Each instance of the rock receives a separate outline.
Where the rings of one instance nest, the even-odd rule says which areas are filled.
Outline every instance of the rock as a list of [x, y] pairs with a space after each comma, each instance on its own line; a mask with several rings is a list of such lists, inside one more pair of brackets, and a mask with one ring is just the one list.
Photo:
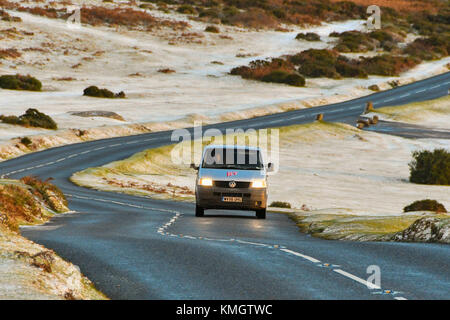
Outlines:
[[450, 243], [450, 218], [441, 219], [432, 217], [427, 217], [416, 220], [411, 226], [404, 230], [393, 235], [390, 240], [396, 241], [415, 242], [433, 242]]
[[[121, 121], [125, 121], [125, 119], [117, 113], [109, 111], [95, 110], [91, 110], [93, 111], [82, 111], [80, 112], [76, 111], [72, 111], [68, 113], [72, 115], [74, 116], [85, 117], [104, 117], [113, 119]], [[123, 93], [121, 92], [117, 94], [117, 97]]]

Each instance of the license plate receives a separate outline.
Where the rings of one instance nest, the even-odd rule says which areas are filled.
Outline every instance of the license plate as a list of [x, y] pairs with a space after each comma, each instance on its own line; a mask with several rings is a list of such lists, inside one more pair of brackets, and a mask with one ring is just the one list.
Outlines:
[[226, 197], [222, 197], [222, 201], [225, 202], [242, 202], [242, 197], [232, 197], [224, 196]]

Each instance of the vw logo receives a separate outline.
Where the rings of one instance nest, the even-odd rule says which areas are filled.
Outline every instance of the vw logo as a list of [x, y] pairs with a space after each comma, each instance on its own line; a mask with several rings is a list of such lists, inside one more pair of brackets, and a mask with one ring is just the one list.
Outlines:
[[235, 188], [236, 186], [236, 182], [234, 181], [230, 181], [229, 184], [230, 189], [231, 188]]

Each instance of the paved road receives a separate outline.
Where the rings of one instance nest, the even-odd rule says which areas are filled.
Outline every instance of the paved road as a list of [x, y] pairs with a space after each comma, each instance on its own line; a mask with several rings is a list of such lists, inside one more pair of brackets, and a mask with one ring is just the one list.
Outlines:
[[[91, 167], [126, 158], [139, 151], [171, 143], [171, 132], [160, 132], [81, 143], [45, 150], [0, 163], [0, 174], [16, 178], [32, 174], [44, 178], [53, 177], [55, 182], [69, 197], [69, 206], [77, 213], [57, 216], [44, 226], [23, 228], [22, 232], [25, 236], [54, 250], [63, 257], [80, 266], [81, 270], [108, 296], [115, 299], [344, 299], [448, 299], [450, 291], [450, 246], [435, 244], [381, 243], [367, 243], [324, 241], [299, 233], [296, 227], [285, 215], [269, 213], [266, 221], [254, 219], [253, 213], [239, 212], [208, 211], [206, 218], [194, 218], [193, 204], [164, 201], [85, 189], [74, 185], [68, 180], [72, 173]], [[363, 110], [366, 102], [371, 101], [378, 107], [436, 98], [447, 94], [450, 84], [450, 72], [429, 79], [366, 97], [332, 105], [219, 124], [213, 127], [223, 130], [227, 128], [261, 128], [311, 122], [317, 113], [324, 113], [327, 121], [354, 121]], [[366, 287], [366, 267], [377, 264], [381, 269], [381, 287]], [[359, 193], [355, 185], [355, 197]], [[388, 294], [382, 290], [394, 290]]]

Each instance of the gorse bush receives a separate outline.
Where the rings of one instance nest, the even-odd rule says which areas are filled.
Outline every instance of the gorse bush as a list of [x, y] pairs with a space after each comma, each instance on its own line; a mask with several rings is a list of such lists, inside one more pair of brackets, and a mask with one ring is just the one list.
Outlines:
[[288, 58], [294, 65], [298, 65], [298, 72], [305, 76], [314, 78], [318, 77], [339, 78], [340, 76], [336, 70], [335, 65], [337, 61], [338, 55], [336, 52], [330, 50], [322, 49], [310, 49], [301, 52]]
[[19, 225], [22, 223], [31, 223], [42, 217], [42, 213], [40, 207], [30, 191], [15, 185], [0, 185], [0, 224], [4, 225], [9, 229], [13, 231], [19, 231]]
[[337, 78], [348, 77], [367, 78], [367, 72], [361, 67], [357, 65], [356, 61], [340, 55], [334, 51], [325, 49], [310, 49], [289, 57], [290, 61], [296, 65], [299, 65], [298, 70], [302, 75], [309, 77], [325, 77], [339, 79]]
[[396, 46], [394, 39], [391, 33], [384, 30], [376, 30], [369, 33], [365, 33], [360, 31], [348, 31], [341, 33], [334, 32], [329, 36], [339, 37], [338, 43], [334, 49], [340, 52], [366, 52], [378, 48], [382, 48], [388, 51], [393, 50]]
[[31, 108], [26, 110], [25, 114], [18, 117], [16, 116], [0, 116], [0, 120], [5, 123], [17, 125], [21, 125], [27, 127], [38, 127], [48, 129], [56, 130], [57, 126], [56, 122], [49, 116], [45, 114], [40, 112], [36, 109]]
[[102, 98], [111, 98], [109, 99], [118, 98], [124, 98], [126, 97], [124, 92], [122, 91], [116, 94], [109, 90], [105, 88], [101, 89], [96, 86], [91, 86], [83, 90], [83, 95], [86, 96]]
[[220, 31], [218, 27], [214, 26], [208, 26], [205, 28], [205, 32], [215, 33], [219, 33]]
[[59, 188], [47, 181], [42, 181], [34, 177], [25, 176], [20, 181], [27, 186], [19, 184], [0, 184], [0, 224], [13, 231], [19, 231], [19, 225], [39, 222], [41, 223], [49, 219], [50, 216], [46, 213], [41, 203], [45, 203], [46, 206], [57, 212], [62, 212], [67, 211], [67, 201], [64, 195]]
[[23, 75], [17, 74], [15, 75], [4, 75], [0, 76], [0, 88], [6, 89], [17, 90], [40, 91], [42, 87], [42, 83], [37, 79], [29, 75], [25, 76]]
[[299, 40], [314, 41], [320, 41], [320, 37], [318, 34], [310, 32], [306, 33], [298, 33], [295, 39]]
[[47, 205], [53, 210], [59, 212], [61, 211], [61, 208], [57, 206], [58, 202], [53, 199], [55, 197], [62, 201], [63, 205], [66, 206], [68, 205], [67, 199], [61, 190], [56, 186], [50, 182], [50, 180], [43, 181], [35, 177], [31, 176], [26, 176], [22, 178], [21, 177], [21, 181], [27, 185], [33, 188], [34, 194], [43, 200], [44, 200]]
[[433, 60], [442, 58], [448, 56], [450, 52], [450, 35], [446, 35], [432, 36], [428, 38], [420, 38], [416, 39], [405, 48], [404, 53], [411, 55], [411, 56], [419, 58], [423, 60]]
[[339, 38], [338, 44], [336, 45], [335, 49], [340, 52], [364, 52], [375, 49], [377, 42], [365, 33], [357, 31], [348, 31], [338, 34]]
[[[178, 0], [177, 4], [195, 4], [201, 20], [209, 22], [220, 22], [220, 23], [253, 28], [277, 28], [283, 23], [301, 25], [318, 25], [322, 21], [333, 21], [350, 19], [365, 18], [367, 15], [364, 6], [355, 4], [351, 2], [337, 2], [326, 0], [294, 1], [240, 0], [222, 0], [204, 1]], [[170, 5], [174, 2], [173, 0], [162, 0]]]
[[32, 143], [31, 139], [27, 137], [22, 137], [24, 138], [21, 138], [20, 142], [24, 145], [28, 147], [28, 145], [29, 147]]
[[355, 78], [366, 78], [370, 75], [395, 76], [419, 64], [421, 59], [402, 56], [392, 56], [387, 54], [371, 57], [361, 57], [358, 59], [351, 59], [344, 56], [333, 50], [325, 49], [309, 49], [299, 53], [281, 58], [274, 58], [271, 60], [257, 60], [253, 61], [247, 66], [241, 66], [231, 70], [231, 75], [240, 75], [244, 78], [265, 81], [272, 79], [274, 80], [269, 82], [280, 82], [279, 78], [283, 78], [283, 74], [279, 72], [270, 75], [272, 72], [281, 70], [290, 74], [294, 74], [299, 75], [295, 78], [301, 81], [299, 77], [312, 77], [310, 78], [324, 77], [338, 79], [346, 77]]
[[278, 201], [274, 201], [268, 206], [270, 207], [287, 208], [291, 208], [291, 204], [288, 202]]
[[276, 58], [278, 59], [266, 60], [257, 60], [250, 62], [249, 66], [244, 66], [233, 68], [230, 73], [233, 75], [240, 75], [242, 78], [258, 80], [266, 82], [283, 83], [294, 86], [305, 86], [305, 81], [304, 77], [297, 73], [293, 64], [287, 60]]
[[[125, 26], [130, 28], [134, 28], [138, 27], [150, 30], [154, 28], [165, 27], [171, 28], [175, 30], [188, 28], [189, 24], [183, 21], [178, 21], [167, 19], [158, 18], [151, 15], [147, 12], [130, 8], [109, 8], [101, 6], [83, 6], [81, 9], [81, 22], [95, 26], [102, 25], [112, 26], [117, 25]], [[47, 7], [37, 7], [21, 7], [17, 9], [20, 11], [29, 12], [29, 13], [55, 19], [67, 19], [70, 15], [65, 8], [58, 9]]]
[[297, 86], [301, 87], [305, 85], [305, 81], [304, 77], [298, 74], [292, 73], [287, 72], [282, 70], [275, 70], [261, 78], [262, 82], [284, 83], [293, 86]]
[[185, 14], [196, 14], [197, 12], [194, 7], [188, 4], [185, 4], [178, 7], [177, 12]]
[[433, 151], [415, 151], [412, 153], [413, 159], [409, 164], [410, 172], [410, 182], [422, 184], [441, 185], [450, 185], [450, 153], [444, 149], [436, 149]]
[[437, 213], [445, 213], [447, 212], [446, 208], [442, 204], [435, 200], [425, 199], [427, 200], [422, 200], [416, 201], [409, 205], [404, 207], [403, 211], [405, 212], [418, 211], [433, 211]]
[[420, 63], [420, 60], [416, 58], [400, 56], [393, 56], [385, 54], [380, 56], [368, 57], [363, 57], [355, 64], [364, 70], [367, 74], [385, 76], [398, 76], [399, 74], [408, 70]]

